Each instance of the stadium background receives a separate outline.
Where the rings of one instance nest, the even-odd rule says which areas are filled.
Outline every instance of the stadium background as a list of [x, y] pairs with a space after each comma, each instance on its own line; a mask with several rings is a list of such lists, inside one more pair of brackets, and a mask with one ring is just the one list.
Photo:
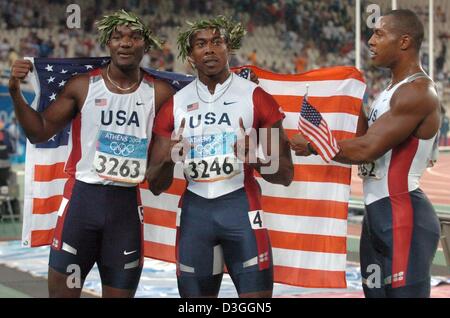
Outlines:
[[[121, 8], [135, 12], [149, 24], [154, 32], [166, 41], [163, 49], [149, 52], [144, 58], [141, 66], [183, 73], [193, 73], [188, 64], [183, 64], [177, 58], [176, 35], [180, 29], [185, 27], [185, 21], [219, 14], [223, 14], [243, 23], [248, 31], [242, 47], [231, 59], [231, 66], [251, 64], [279, 73], [299, 73], [318, 68], [337, 65], [355, 65], [355, 0], [318, 0], [314, 1], [294, 0], [277, 1], [273, 0], [205, 0], [186, 0], [160, 1], [156, 0], [76, 1], [81, 9], [81, 29], [69, 29], [66, 24], [69, 15], [66, 11], [68, 5], [75, 2], [50, 0], [34, 1], [29, 0], [17, 1], [0, 0], [0, 118], [16, 146], [16, 151], [11, 158], [18, 183], [17, 196], [22, 201], [24, 151], [25, 139], [15, 120], [10, 99], [7, 92], [7, 81], [11, 64], [14, 60], [25, 56], [44, 57], [75, 57], [108, 55], [107, 51], [99, 45], [98, 36], [94, 23], [102, 15]], [[444, 109], [450, 110], [450, 53], [447, 49], [450, 35], [450, 0], [434, 0], [434, 46], [432, 60], [434, 64], [434, 77]], [[366, 12], [367, 5], [378, 4], [382, 13], [390, 9], [392, 0], [361, 0], [361, 66], [368, 88], [364, 101], [366, 108], [374, 98], [386, 85], [389, 80], [389, 73], [371, 66], [367, 42], [372, 33], [365, 23], [372, 12]], [[450, 213], [449, 179], [450, 157], [446, 152], [447, 147], [441, 147], [441, 159], [434, 171], [439, 179], [433, 181], [433, 174], [425, 175], [425, 191], [440, 188], [438, 192], [430, 196], [440, 213]], [[422, 60], [425, 70], [429, 71], [429, 0], [396, 0], [397, 7], [413, 9], [424, 23], [426, 32], [422, 53]], [[7, 218], [8, 212], [0, 198], [0, 240], [20, 239], [20, 217]], [[352, 206], [355, 212], [350, 214], [350, 221], [356, 226], [349, 225], [349, 236], [359, 236], [361, 185], [357, 178], [353, 178]], [[349, 240], [349, 256], [357, 260], [357, 243]], [[439, 274], [449, 274], [442, 257], [435, 263], [441, 267]], [[29, 88], [24, 95], [30, 102], [34, 97]]]

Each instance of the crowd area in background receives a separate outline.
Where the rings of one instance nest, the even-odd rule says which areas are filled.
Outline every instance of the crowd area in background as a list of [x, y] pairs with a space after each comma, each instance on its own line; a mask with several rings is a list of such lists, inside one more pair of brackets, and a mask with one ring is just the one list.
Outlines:
[[[354, 34], [354, 0], [324, 0], [316, 1], [294, 0], [175, 0], [171, 1], [155, 0], [99, 0], [94, 2], [86, 0], [77, 1], [81, 8], [81, 29], [70, 29], [66, 27], [66, 8], [72, 1], [44, 0], [40, 1], [24, 0], [20, 1], [0, 0], [0, 29], [13, 34], [15, 30], [28, 29], [23, 35], [18, 33], [14, 39], [0, 35], [0, 59], [2, 67], [8, 67], [14, 59], [25, 56], [60, 57], [104, 56], [108, 53], [99, 43], [94, 22], [104, 13], [123, 8], [134, 12], [143, 17], [156, 33], [164, 38], [165, 34], [158, 31], [167, 28], [177, 29], [184, 26], [185, 17], [196, 15], [205, 15], [228, 14], [245, 25], [251, 38], [258, 27], [273, 27], [276, 37], [285, 54], [269, 62], [265, 57], [270, 55], [270, 47], [254, 48], [237, 52], [231, 60], [231, 66], [247, 64], [251, 64], [280, 73], [300, 73], [317, 68], [336, 65], [355, 65]], [[363, 71], [368, 84], [367, 105], [386, 85], [390, 75], [370, 66], [367, 42], [372, 31], [362, 22], [362, 39]], [[177, 66], [176, 60], [177, 50], [168, 38], [162, 50], [149, 52], [143, 59], [142, 66], [169, 71], [192, 72], [187, 65]], [[438, 87], [441, 91], [450, 84], [449, 63], [446, 58], [449, 35], [448, 31], [440, 31], [437, 35], [437, 49], [435, 57], [435, 70]], [[435, 10], [435, 24], [448, 24], [449, 12], [438, 5]], [[413, 9], [422, 19], [424, 23], [428, 23], [428, 6], [415, 5]], [[428, 44], [425, 40], [423, 52], [423, 65], [428, 70]], [[46, 36], [38, 36], [41, 30], [50, 30]], [[372, 1], [363, 0], [363, 9]]]

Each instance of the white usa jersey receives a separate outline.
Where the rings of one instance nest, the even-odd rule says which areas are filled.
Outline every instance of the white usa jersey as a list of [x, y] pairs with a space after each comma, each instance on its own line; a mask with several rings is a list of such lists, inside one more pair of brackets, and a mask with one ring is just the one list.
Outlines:
[[92, 184], [97, 184], [127, 186], [134, 186], [144, 179], [147, 160], [148, 145], [151, 138], [155, 113], [154, 106], [154, 91], [153, 78], [146, 74], [135, 92], [128, 94], [119, 94], [111, 92], [106, 86], [101, 73], [101, 69], [97, 69], [90, 72], [88, 93], [84, 105], [72, 123], [71, 136], [70, 140], [71, 152], [65, 167], [67, 173], [78, 180]]
[[154, 133], [171, 138], [173, 131], [177, 132], [183, 119], [185, 120], [185, 128], [183, 134], [191, 146], [185, 157], [183, 164], [184, 175], [188, 182], [188, 189], [196, 194], [205, 198], [215, 198], [244, 187], [250, 192], [254, 192], [256, 181], [253, 175], [253, 169], [236, 158], [234, 151], [234, 146], [238, 138], [241, 138], [239, 130], [239, 119], [242, 117], [244, 128], [270, 128], [276, 122], [282, 119], [283, 115], [273, 97], [267, 93], [255, 84], [232, 73], [225, 82], [216, 86], [212, 95], [206, 86], [198, 80], [195, 80], [174, 95], [161, 109], [155, 121]]
[[[364, 202], [368, 205], [383, 198], [401, 193], [410, 192], [419, 188], [419, 180], [425, 170], [432, 155], [433, 146], [436, 136], [427, 140], [423, 140], [411, 135], [403, 142], [387, 152], [381, 157], [371, 163], [360, 165], [358, 168], [358, 175], [363, 178]], [[406, 78], [389, 89], [385, 89], [374, 102], [370, 110], [368, 118], [368, 123], [369, 127], [381, 116], [386, 112], [390, 110], [390, 101], [394, 93], [401, 85], [411, 82], [420, 77], [427, 77], [422, 73], [418, 73]]]

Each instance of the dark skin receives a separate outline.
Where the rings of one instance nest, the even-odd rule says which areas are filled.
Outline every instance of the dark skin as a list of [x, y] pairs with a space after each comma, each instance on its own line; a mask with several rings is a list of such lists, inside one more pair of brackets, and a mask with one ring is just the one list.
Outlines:
[[[26, 60], [17, 60], [12, 66], [9, 84], [9, 90], [13, 100], [16, 117], [23, 128], [28, 139], [33, 143], [45, 142], [69, 124], [74, 117], [81, 111], [87, 95], [89, 83], [89, 74], [83, 74], [76, 76], [69, 81], [58, 95], [55, 101], [42, 112], [38, 112], [31, 108], [23, 98], [20, 89], [20, 81], [24, 79], [32, 68], [31, 62]], [[128, 26], [121, 25], [114, 30], [107, 45], [110, 51], [111, 59], [109, 75], [111, 79], [123, 88], [129, 87], [135, 84], [135, 89], [125, 92], [128, 94], [133, 92], [140, 86], [135, 83], [142, 81], [143, 71], [138, 67], [146, 51], [144, 39], [140, 33], [132, 30]], [[49, 268], [48, 283], [50, 297], [80, 297], [81, 289], [73, 288], [68, 288], [66, 282], [67, 276]], [[160, 80], [155, 80], [155, 112], [174, 94], [174, 90], [167, 83]], [[133, 297], [136, 291], [113, 288], [109, 286], [102, 285], [102, 296], [107, 298], [124, 297]], [[101, 72], [107, 87], [112, 93], [123, 94], [121, 90], [117, 89], [107, 78], [105, 66]]]
[[[355, 164], [370, 163], [377, 159], [393, 148], [405, 141], [411, 135], [424, 140], [432, 138], [439, 129], [440, 116], [439, 102], [437, 93], [431, 80], [427, 78], [419, 78], [412, 82], [404, 84], [397, 89], [390, 102], [390, 110], [378, 118], [362, 136], [352, 139], [338, 141], [341, 150], [333, 160], [344, 163]], [[419, 72], [423, 72], [420, 62], [420, 57], [413, 38], [409, 35], [398, 31], [395, 27], [394, 16], [382, 16], [379, 21], [369, 42], [373, 62], [377, 66], [391, 69], [392, 75], [391, 87], [405, 78]], [[297, 154], [302, 156], [310, 154], [306, 146], [307, 142], [302, 136], [298, 135], [291, 140], [291, 147]]]
[[[216, 30], [210, 29], [207, 29], [196, 32], [191, 40], [192, 50], [188, 58], [190, 63], [194, 66], [198, 73], [199, 80], [206, 85], [211, 93], [214, 93], [216, 84], [225, 82], [230, 75], [228, 61], [230, 54], [230, 50], [225, 40]], [[185, 120], [183, 119], [175, 137], [171, 139], [163, 136], [155, 135], [153, 148], [151, 153], [149, 169], [147, 171], [147, 178], [149, 182], [151, 191], [156, 195], [160, 194], [170, 186], [173, 180], [173, 172], [175, 164], [171, 158], [171, 152], [178, 152], [182, 158], [183, 154], [182, 141], [182, 136], [185, 124]], [[270, 182], [286, 185], [290, 184], [293, 178], [293, 165], [290, 153], [288, 140], [285, 134], [280, 120], [271, 127], [279, 129], [279, 158], [271, 160], [278, 160], [279, 168], [277, 172], [273, 174], [260, 174], [264, 179]], [[235, 155], [243, 161], [251, 166], [259, 172], [261, 172], [261, 167], [265, 165], [259, 160], [255, 163], [249, 163], [249, 157], [250, 145], [249, 138], [245, 132], [245, 128], [241, 119], [239, 119], [239, 124], [242, 136], [246, 141], [243, 151], [237, 151], [240, 144], [235, 144]], [[272, 290], [250, 293], [243, 293], [238, 296], [242, 298], [264, 298], [272, 296]], [[270, 155], [271, 151], [270, 146], [266, 148], [263, 142], [263, 150]], [[270, 145], [270, 138], [268, 144]]]
[[[198, 72], [199, 79], [207, 86], [212, 94], [217, 83], [224, 83], [230, 74], [228, 63], [230, 51], [224, 39], [214, 30], [208, 29], [206, 30], [201, 30], [195, 34], [192, 40], [192, 50], [188, 59], [194, 65]], [[171, 158], [171, 154], [172, 148], [176, 145], [180, 146], [181, 137], [184, 127], [183, 121], [175, 139], [170, 139], [165, 137], [156, 135], [154, 141], [147, 177], [150, 185], [150, 189], [156, 196], [168, 189], [173, 180], [173, 171], [175, 164]], [[277, 173], [273, 174], [260, 174], [267, 182], [289, 185], [293, 178], [293, 167], [289, 149], [288, 140], [282, 127], [281, 120], [274, 124], [272, 128], [278, 128], [280, 132], [279, 149], [279, 169]], [[247, 163], [259, 172], [261, 172], [261, 167], [270, 165], [270, 163], [263, 163], [260, 159], [255, 163], [250, 163], [248, 155], [250, 149], [249, 138], [246, 136], [242, 121], [240, 121], [241, 129], [246, 140], [245, 149], [242, 155], [237, 151], [237, 145], [235, 145], [235, 153], [243, 162]], [[267, 146], [263, 143], [264, 152], [271, 154], [270, 143], [270, 138]]]

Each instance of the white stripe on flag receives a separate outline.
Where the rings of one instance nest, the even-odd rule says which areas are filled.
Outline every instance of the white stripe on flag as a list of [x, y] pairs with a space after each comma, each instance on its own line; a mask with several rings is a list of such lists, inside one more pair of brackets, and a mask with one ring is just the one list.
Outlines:
[[32, 192], [33, 190], [33, 197], [36, 198], [47, 198], [52, 196], [61, 195], [63, 194], [65, 184], [67, 180], [68, 179], [55, 179], [55, 180], [48, 182], [34, 182]]
[[309, 84], [308, 96], [313, 97], [349, 96], [360, 99], [364, 94], [366, 87], [365, 83], [355, 79], [337, 80], [309, 81], [283, 81], [271, 80], [260, 78], [259, 83], [260, 86], [269, 93], [273, 95], [290, 96], [304, 96], [306, 93], [306, 84]]
[[57, 210], [56, 212], [47, 214], [33, 214], [31, 220], [32, 227], [31, 227], [33, 231], [38, 230], [49, 230], [54, 228], [57, 220], [58, 215], [57, 214]]
[[347, 229], [347, 220], [322, 217], [298, 216], [280, 214], [267, 212], [265, 210], [264, 215], [264, 221], [267, 227], [271, 230], [296, 233], [319, 235], [325, 235], [342, 237], [346, 237]]
[[349, 185], [334, 183], [326, 183], [327, 187], [327, 191], [324, 191], [324, 183], [320, 182], [313, 182], [293, 181], [288, 187], [282, 186], [284, 185], [271, 184], [258, 177], [257, 179], [262, 188], [263, 194], [269, 196], [285, 198], [310, 199], [313, 200], [328, 200], [342, 202], [348, 202], [350, 186]]
[[302, 156], [297, 156], [296, 157], [295, 152], [291, 151], [292, 155], [293, 163], [296, 165], [300, 164], [313, 165], [325, 165], [330, 166], [328, 165], [335, 166], [349, 168], [350, 170], [351, 166], [351, 165], [341, 163], [333, 161], [329, 162], [331, 163], [326, 163], [320, 156], [316, 155], [306, 156], [308, 157]]
[[336, 271], [346, 271], [346, 254], [326, 253], [294, 250], [277, 248], [273, 248], [273, 255], [274, 265], [315, 270]]
[[175, 229], [165, 227], [149, 224], [144, 224], [144, 233], [145, 241], [148, 241], [163, 244], [174, 246], [175, 246], [176, 233]]
[[[337, 130], [349, 132], [354, 133], [355, 129], [354, 128], [358, 122], [358, 116], [348, 114], [330, 113], [321, 113], [322, 117], [328, 124], [330, 130]], [[290, 129], [297, 130], [298, 128], [299, 117], [299, 113], [285, 112], [286, 117], [283, 121], [283, 125], [284, 129]]]
[[68, 157], [69, 151], [69, 146], [61, 146], [55, 149], [37, 149], [34, 145], [30, 145], [30, 152], [27, 147], [27, 156], [33, 156], [33, 163], [36, 165], [49, 165], [62, 162], [65, 163]]
[[300, 120], [300, 124], [299, 128], [304, 134], [310, 138], [314, 145], [318, 147], [318, 152], [323, 156], [325, 161], [328, 162], [337, 154], [337, 150], [332, 148], [329, 141], [333, 137], [329, 135], [329, 132], [325, 133], [322, 129], [315, 126], [306, 120], [302, 117]]
[[158, 196], [154, 196], [148, 189], [147, 191], [141, 191], [141, 201], [144, 206], [152, 207], [158, 209], [165, 210], [173, 212], [177, 212], [178, 208], [178, 204], [180, 196], [166, 193], [162, 193]]

